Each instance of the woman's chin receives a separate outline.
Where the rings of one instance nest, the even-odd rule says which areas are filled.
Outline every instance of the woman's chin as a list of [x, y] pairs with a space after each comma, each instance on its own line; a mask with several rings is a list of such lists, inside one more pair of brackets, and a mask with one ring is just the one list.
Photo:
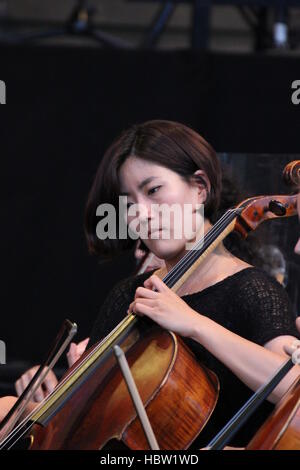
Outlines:
[[185, 249], [185, 245], [186, 241], [180, 240], [150, 240], [147, 244], [150, 251], [155, 254], [155, 256], [161, 259], [166, 260], [176, 258], [179, 254], [183, 253]]

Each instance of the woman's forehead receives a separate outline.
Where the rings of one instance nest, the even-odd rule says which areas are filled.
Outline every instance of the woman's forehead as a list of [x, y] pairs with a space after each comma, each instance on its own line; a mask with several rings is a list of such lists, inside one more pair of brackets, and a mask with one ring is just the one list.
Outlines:
[[147, 178], [147, 179], [152, 178], [152, 179], [165, 176], [169, 177], [173, 174], [177, 175], [171, 170], [163, 166], [156, 163], [141, 159], [137, 157], [130, 157], [121, 165], [119, 172], [119, 178], [121, 183], [129, 182], [138, 185]]
[[136, 169], [137, 173], [141, 167], [147, 171], [153, 170], [151, 171], [163, 171], [161, 170], [172, 171], [156, 162], [154, 162], [140, 158], [137, 156], [129, 156], [121, 166], [120, 168], [120, 172], [125, 172], [123, 171], [129, 170], [131, 171]]

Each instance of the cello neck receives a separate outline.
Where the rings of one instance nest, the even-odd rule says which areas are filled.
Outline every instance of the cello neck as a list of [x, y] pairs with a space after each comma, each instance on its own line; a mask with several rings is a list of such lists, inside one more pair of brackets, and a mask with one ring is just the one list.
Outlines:
[[243, 209], [238, 208], [236, 209], [229, 209], [218, 221], [187, 253], [166, 275], [162, 280], [169, 288], [176, 292], [209, 253], [211, 253], [216, 247], [235, 227], [235, 221]]

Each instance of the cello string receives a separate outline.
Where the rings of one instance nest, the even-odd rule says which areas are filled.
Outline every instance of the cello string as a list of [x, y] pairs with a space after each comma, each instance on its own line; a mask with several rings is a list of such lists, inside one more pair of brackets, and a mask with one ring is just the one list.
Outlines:
[[[10, 446], [6, 448], [8, 449], [6, 450], [10, 450], [30, 429], [32, 426], [28, 421], [29, 426], [28, 427], [24, 426], [24, 431], [17, 437], [19, 438], [15, 440], [17, 441], [12, 442]], [[1, 449], [3, 449], [2, 445], [0, 448]]]
[[[235, 211], [234, 209], [229, 209], [213, 226], [206, 235], [199, 240], [193, 247], [170, 271], [163, 280], [169, 276], [167, 282], [171, 283], [175, 277], [179, 275], [180, 271], [183, 271], [188, 264], [195, 258], [196, 260], [199, 256], [199, 247], [205, 251], [210, 245], [213, 238], [221, 234], [224, 229], [227, 225], [227, 222]], [[68, 379], [72, 377], [72, 375], [82, 367], [114, 333], [122, 324], [127, 318], [126, 316], [97, 346], [97, 347], [93, 349], [79, 365], [72, 370], [52, 393], [42, 401], [40, 405], [33, 410], [12, 432], [8, 434], [0, 444], [0, 448], [12, 439], [22, 426], [24, 426], [30, 421], [31, 417], [39, 411], [43, 406], [47, 405], [47, 402], [64, 386]], [[28, 431], [27, 427], [26, 429], [11, 446], [10, 448]], [[32, 425], [36, 423], [36, 420], [32, 420]], [[206, 244], [206, 247], [202, 246]]]
[[[233, 212], [231, 210], [226, 212], [220, 220], [221, 226], [218, 228], [216, 223], [205, 236], [200, 239], [197, 243], [167, 274], [163, 280], [166, 284], [174, 282], [175, 283], [176, 276], [181, 276], [185, 272], [184, 270], [195, 262], [201, 254], [203, 254], [210, 245], [214, 238], [217, 238], [227, 226], [227, 222], [231, 222], [233, 220], [229, 220], [232, 216]], [[198, 253], [202, 250], [200, 249], [204, 249], [202, 253]], [[183, 270], [183, 273], [179, 272]], [[234, 218], [236, 215], [234, 213]], [[221, 220], [223, 218], [225, 220]]]
[[222, 225], [226, 218], [228, 214], [228, 210], [211, 229], [193, 246], [189, 252], [184, 255], [184, 257], [179, 260], [173, 268], [169, 271], [165, 277], [165, 279], [169, 277], [172, 278], [172, 277], [177, 270], [181, 270], [182, 268], [186, 263], [191, 255], [191, 252], [196, 250], [199, 251], [207, 240], [208, 242], [214, 234], [216, 232], [220, 225]]

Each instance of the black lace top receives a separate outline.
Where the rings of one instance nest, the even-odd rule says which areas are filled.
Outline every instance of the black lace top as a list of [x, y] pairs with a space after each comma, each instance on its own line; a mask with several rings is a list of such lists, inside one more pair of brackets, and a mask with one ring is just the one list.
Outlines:
[[[183, 296], [184, 301], [195, 310], [235, 333], [258, 344], [263, 345], [270, 340], [281, 335], [290, 335], [297, 336], [295, 325], [295, 317], [286, 293], [279, 283], [261, 270], [256, 268], [246, 268], [199, 292]], [[217, 374], [220, 382], [220, 393], [218, 402], [211, 418], [192, 447], [204, 447], [253, 393], [250, 389], [243, 384], [233, 373], [202, 346], [191, 339], [183, 338], [186, 343], [200, 360]], [[135, 291], [152, 272], [123, 280], [113, 288], [103, 305], [92, 330], [90, 345], [98, 341], [111, 331], [127, 313], [128, 308], [134, 297]], [[273, 408], [269, 402], [264, 402], [232, 441], [232, 445], [245, 445]]]

